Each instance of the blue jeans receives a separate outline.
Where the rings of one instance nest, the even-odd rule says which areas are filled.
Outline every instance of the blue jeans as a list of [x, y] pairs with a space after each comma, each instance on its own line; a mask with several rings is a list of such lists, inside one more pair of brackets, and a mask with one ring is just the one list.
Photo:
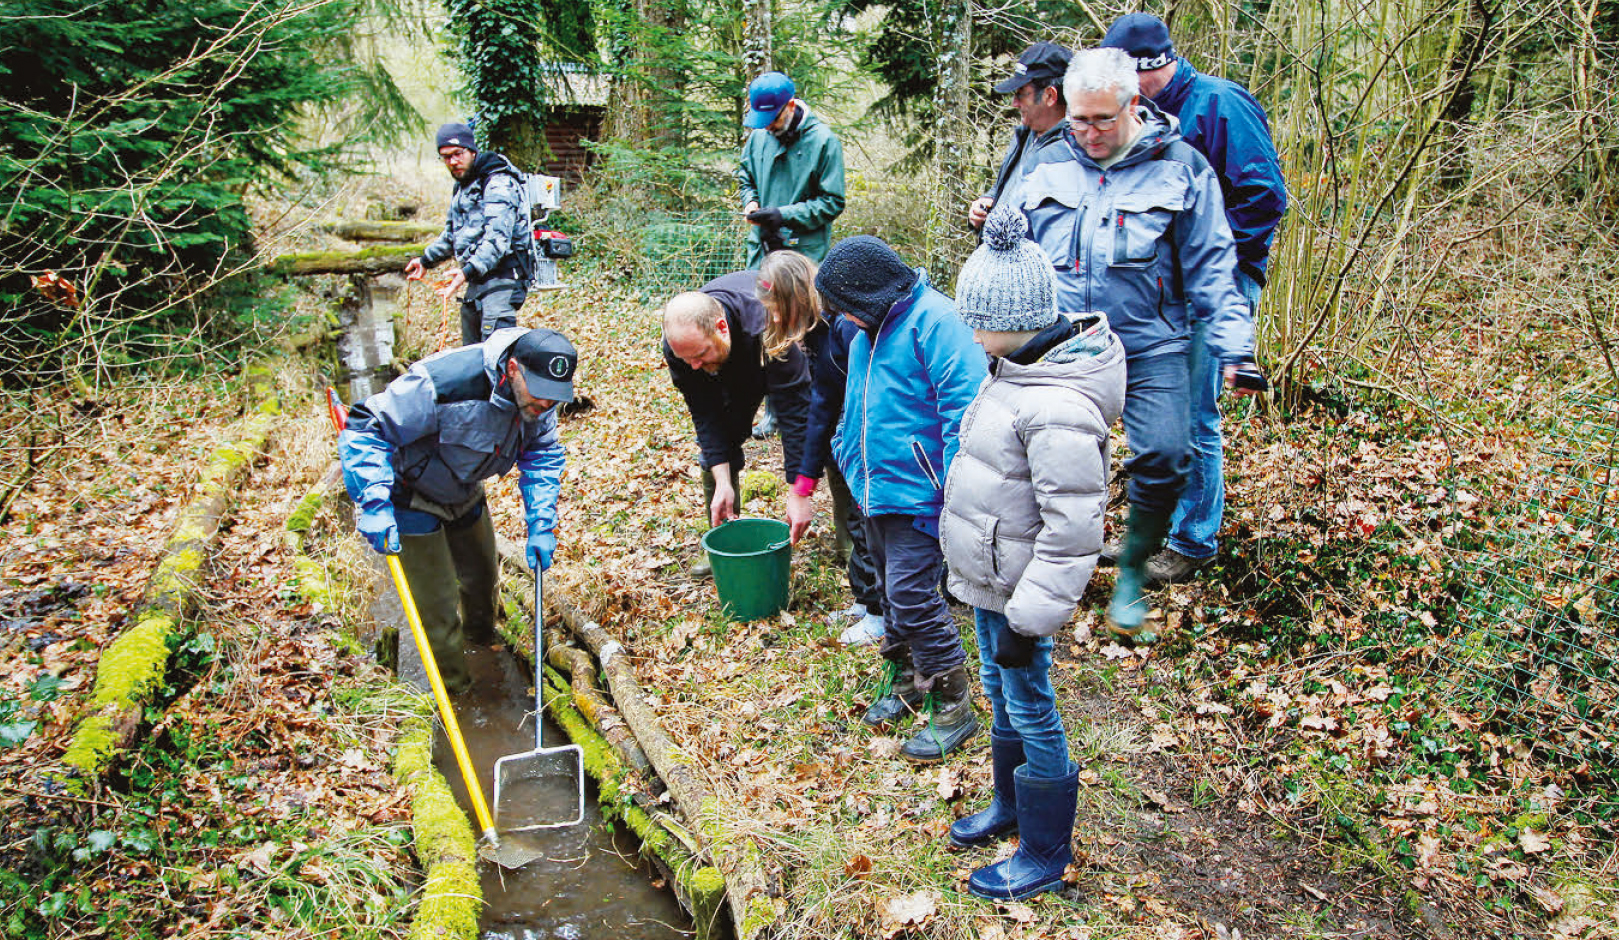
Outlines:
[[998, 632], [1008, 622], [1003, 614], [980, 608], [975, 610], [982, 687], [993, 707], [993, 735], [1004, 738], [1021, 738], [1028, 774], [1035, 777], [1052, 779], [1066, 776], [1070, 768], [1068, 744], [1049, 677], [1054, 641], [1047, 636], [1036, 640], [1033, 659], [1027, 668], [1003, 668], [994, 662], [995, 642]]
[[[1223, 523], [1224, 498], [1222, 416], [1217, 402], [1223, 387], [1223, 364], [1211, 354], [1205, 342], [1205, 325], [1200, 323], [1194, 329], [1190, 364], [1191, 400], [1190, 428], [1191, 462], [1185, 489], [1172, 517], [1167, 547], [1191, 558], [1201, 560], [1214, 557], [1218, 550], [1217, 537]], [[1261, 287], [1252, 278], [1238, 270], [1235, 277], [1239, 292], [1248, 300], [1251, 311], [1257, 307]]]
[[1128, 359], [1126, 393], [1122, 420], [1132, 455], [1125, 465], [1129, 473], [1128, 495], [1132, 511], [1137, 509], [1168, 514], [1173, 511], [1184, 487], [1189, 463], [1189, 421], [1188, 358], [1185, 352]]

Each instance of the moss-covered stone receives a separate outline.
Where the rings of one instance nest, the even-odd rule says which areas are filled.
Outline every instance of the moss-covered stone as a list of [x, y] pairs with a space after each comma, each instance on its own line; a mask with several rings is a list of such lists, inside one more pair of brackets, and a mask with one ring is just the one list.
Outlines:
[[285, 528], [288, 532], [299, 533], [307, 533], [311, 528], [315, 517], [324, 504], [324, 496], [321, 488], [317, 487], [306, 494], [285, 522]]

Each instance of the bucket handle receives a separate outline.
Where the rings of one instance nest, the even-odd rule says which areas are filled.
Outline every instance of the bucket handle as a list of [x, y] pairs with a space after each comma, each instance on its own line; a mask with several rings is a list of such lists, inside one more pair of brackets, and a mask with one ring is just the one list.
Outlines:
[[776, 542], [769, 545], [762, 551], [765, 553], [773, 553], [790, 544], [790, 539], [789, 539]]

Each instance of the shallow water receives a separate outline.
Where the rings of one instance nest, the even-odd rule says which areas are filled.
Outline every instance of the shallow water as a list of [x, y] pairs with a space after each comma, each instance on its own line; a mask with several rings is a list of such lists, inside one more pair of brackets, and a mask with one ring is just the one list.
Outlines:
[[[486, 906], [481, 925], [485, 940], [620, 938], [627, 940], [668, 940], [691, 936], [691, 922], [668, 889], [655, 886], [659, 873], [638, 857], [635, 839], [609, 832], [597, 810], [594, 784], [586, 777], [583, 823], [576, 826], [538, 830], [507, 836], [541, 858], [514, 871], [481, 860], [480, 873]], [[456, 715], [491, 810], [497, 814], [497, 829], [572, 819], [578, 810], [577, 784], [573, 780], [571, 758], [562, 755], [520, 764], [543, 764], [548, 771], [537, 778], [504, 786], [498, 809], [493, 794], [493, 767], [500, 756], [530, 753], [534, 748], [532, 678], [508, 652], [469, 647], [469, 666], [474, 678], [473, 690], [454, 699]], [[474, 818], [451, 749], [441, 730], [435, 750], [437, 763], [470, 819]], [[561, 730], [547, 721], [543, 735], [547, 749], [568, 743]]]

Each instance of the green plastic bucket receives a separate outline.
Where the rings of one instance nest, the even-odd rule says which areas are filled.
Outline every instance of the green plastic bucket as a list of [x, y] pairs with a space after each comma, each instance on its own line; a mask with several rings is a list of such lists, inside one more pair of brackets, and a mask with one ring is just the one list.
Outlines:
[[786, 607], [789, 594], [791, 551], [788, 524], [778, 520], [761, 518], [739, 518], [707, 531], [701, 542], [707, 552], [723, 611], [728, 619], [739, 623], [772, 616]]

